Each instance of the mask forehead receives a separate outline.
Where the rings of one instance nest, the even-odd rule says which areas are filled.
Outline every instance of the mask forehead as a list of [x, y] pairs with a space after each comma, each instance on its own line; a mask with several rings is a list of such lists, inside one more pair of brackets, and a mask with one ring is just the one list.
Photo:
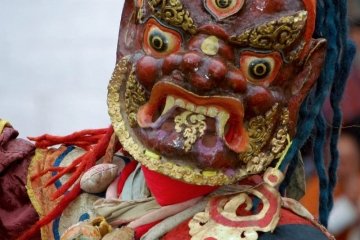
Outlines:
[[[271, 21], [276, 20], [284, 16], [291, 15], [301, 10], [305, 10], [305, 7], [302, 1], [294, 0], [240, 0], [227, 0], [230, 2], [235, 1], [242, 2], [238, 10], [233, 12], [233, 14], [219, 20], [210, 8], [208, 7], [210, 2], [214, 5], [222, 1], [220, 0], [188, 1], [184, 0], [175, 0], [171, 1], [163, 0], [144, 0], [142, 3], [145, 10], [143, 13], [146, 13], [142, 17], [146, 18], [152, 15], [156, 15], [160, 18], [164, 18], [171, 19], [170, 24], [173, 25], [179, 25], [188, 24], [189, 20], [198, 29], [205, 25], [214, 24], [224, 29], [227, 34], [231, 35], [240, 33], [246, 29]], [[191, 28], [193, 26], [187, 26]]]

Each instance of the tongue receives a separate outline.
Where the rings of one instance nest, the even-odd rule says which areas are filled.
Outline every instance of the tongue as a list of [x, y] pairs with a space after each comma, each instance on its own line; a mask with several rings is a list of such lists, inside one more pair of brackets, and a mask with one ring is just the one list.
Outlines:
[[[154, 105], [147, 103], [140, 108], [137, 115], [138, 124], [142, 128], [148, 128], [157, 129], [167, 122], [167, 126], [176, 120], [178, 121], [170, 131], [175, 131], [183, 136], [183, 145], [186, 151], [190, 151], [191, 147], [195, 142], [195, 141], [203, 136], [205, 130], [209, 130], [213, 132], [217, 131], [216, 135], [223, 139], [229, 149], [237, 153], [245, 151], [248, 141], [248, 137], [246, 132], [238, 122], [231, 119], [228, 122], [226, 117], [221, 118], [221, 117], [216, 120], [212, 118], [206, 117], [200, 114], [189, 112], [181, 108], [175, 107], [159, 117], [158, 117], [154, 123], [154, 114], [157, 110]], [[217, 121], [218, 126], [216, 128], [214, 123], [209, 129], [209, 118], [215, 123]], [[225, 122], [229, 130], [225, 132]], [[202, 122], [206, 122], [205, 126]]]

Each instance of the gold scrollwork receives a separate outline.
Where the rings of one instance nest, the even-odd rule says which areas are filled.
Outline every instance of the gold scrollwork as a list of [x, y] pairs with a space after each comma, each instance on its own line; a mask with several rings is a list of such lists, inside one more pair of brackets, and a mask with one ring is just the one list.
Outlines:
[[280, 123], [276, 131], [274, 136], [270, 142], [270, 151], [266, 152], [250, 152], [252, 153], [246, 157], [251, 159], [247, 163], [247, 172], [251, 174], [257, 173], [261, 171], [267, 167], [274, 159], [280, 158], [283, 153], [283, 151], [289, 143], [288, 140], [288, 135], [289, 113], [289, 109], [284, 108], [281, 115], [280, 119]]
[[248, 46], [261, 49], [268, 50], [282, 50], [292, 45], [298, 38], [306, 25], [307, 15], [307, 11], [300, 11], [295, 14], [290, 16], [281, 17], [280, 19], [271, 21], [266, 23], [247, 30], [244, 32], [242, 34], [230, 37], [230, 41], [241, 46]]
[[126, 86], [125, 96], [125, 100], [126, 112], [128, 116], [128, 120], [130, 124], [131, 127], [135, 127], [137, 124], [137, 118], [136, 116], [138, 111], [140, 107], [146, 103], [145, 94], [145, 90], [136, 79], [136, 77], [134, 71], [134, 67], [133, 67], [128, 79]]
[[274, 127], [275, 117], [278, 111], [279, 104], [275, 104], [264, 116], [257, 116], [251, 119], [248, 124], [247, 129], [249, 137], [249, 149], [244, 153], [240, 154], [240, 159], [245, 163], [249, 163], [255, 156], [259, 157], [261, 151], [264, 146], [268, 141], [271, 136]]
[[182, 133], [183, 136], [185, 140], [184, 145], [184, 151], [189, 152], [196, 141], [197, 139], [201, 138], [204, 134], [207, 126], [205, 120], [206, 120], [205, 116], [201, 114], [197, 114], [189, 111], [186, 111], [175, 117], [174, 121], [175, 123], [175, 129], [177, 133]]
[[195, 34], [197, 30], [193, 20], [190, 15], [189, 11], [185, 9], [183, 5], [180, 0], [149, 0], [149, 3], [155, 14], [155, 16], [159, 18], [176, 27], [181, 27], [185, 31], [192, 33], [190, 34]]

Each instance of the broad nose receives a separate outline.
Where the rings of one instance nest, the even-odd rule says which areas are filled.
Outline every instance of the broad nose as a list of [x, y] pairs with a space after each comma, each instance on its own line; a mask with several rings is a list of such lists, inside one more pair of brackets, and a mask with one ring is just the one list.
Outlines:
[[207, 91], [217, 87], [229, 89], [237, 93], [241, 93], [245, 92], [247, 87], [246, 80], [241, 70], [234, 66], [234, 64], [216, 56], [211, 57], [200, 52], [190, 52], [183, 55], [182, 68], [183, 72], [188, 75], [189, 80], [192, 85], [200, 90]]

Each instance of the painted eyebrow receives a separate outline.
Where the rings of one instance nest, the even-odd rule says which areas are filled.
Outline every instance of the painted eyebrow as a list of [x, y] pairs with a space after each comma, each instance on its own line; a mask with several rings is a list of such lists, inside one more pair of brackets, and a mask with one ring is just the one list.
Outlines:
[[161, 20], [174, 27], [181, 28], [185, 31], [191, 34], [195, 34], [197, 31], [197, 27], [194, 22], [190, 15], [190, 12], [185, 8], [180, 0], [174, 0], [170, 1], [164, 0], [148, 0], [148, 4], [149, 4], [152, 11], [157, 18]]
[[245, 47], [251, 47], [264, 50], [276, 50], [280, 51], [285, 49], [293, 44], [299, 37], [303, 31], [306, 25], [307, 15], [307, 11], [299, 11], [292, 15], [282, 17], [278, 19], [267, 22], [246, 30], [242, 33], [238, 35], [234, 35], [229, 38], [229, 41], [237, 45]]

